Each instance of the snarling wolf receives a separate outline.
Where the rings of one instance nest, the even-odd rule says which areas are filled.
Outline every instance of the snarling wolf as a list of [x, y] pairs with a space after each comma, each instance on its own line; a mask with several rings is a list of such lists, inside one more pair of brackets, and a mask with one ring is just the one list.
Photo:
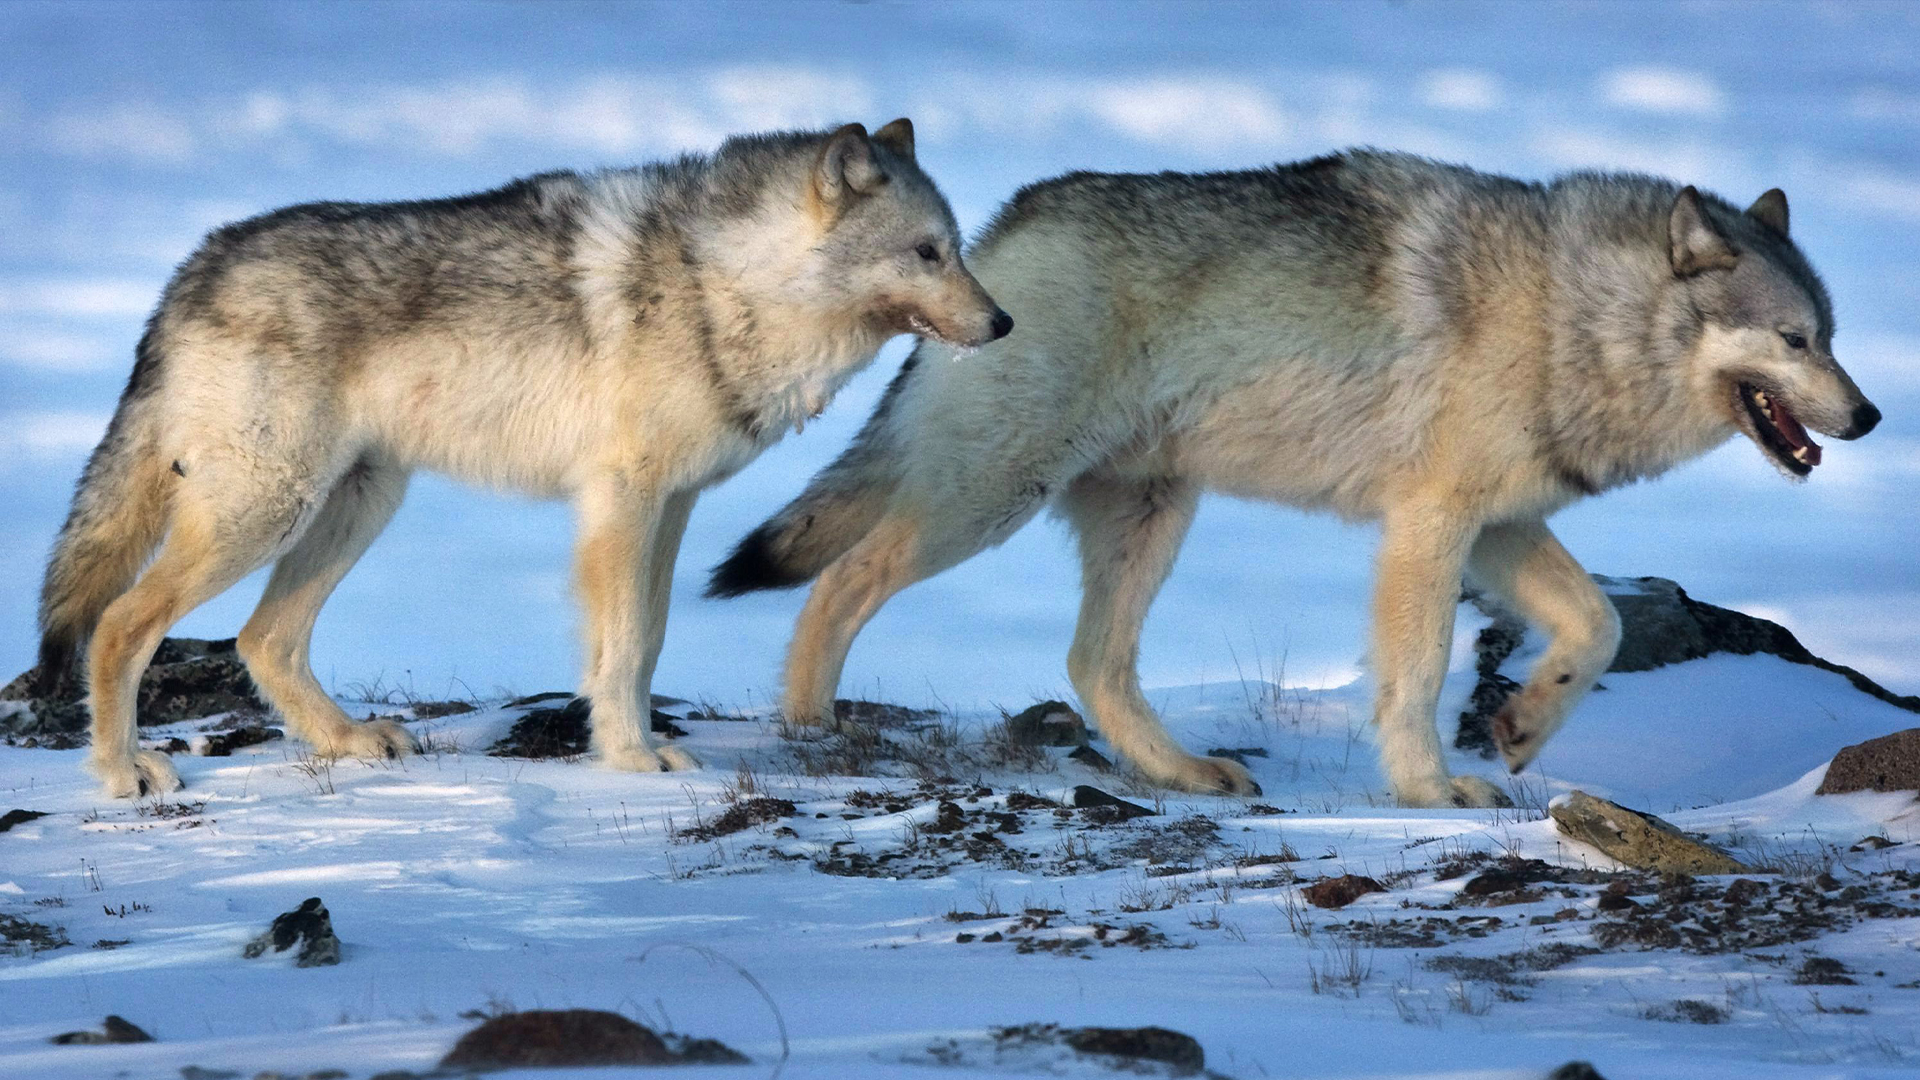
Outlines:
[[1078, 534], [1085, 587], [1067, 671], [1105, 735], [1151, 779], [1174, 788], [1249, 793], [1258, 789], [1238, 763], [1188, 754], [1170, 738], [1141, 695], [1135, 669], [1140, 627], [1206, 489], [1288, 503], [1381, 523], [1371, 642], [1378, 741], [1392, 791], [1408, 806], [1489, 805], [1502, 797], [1487, 780], [1448, 775], [1434, 723], [1464, 573], [1551, 635], [1553, 643], [1494, 724], [1506, 765], [1525, 767], [1611, 661], [1619, 634], [1615, 611], [1543, 521], [1572, 501], [1654, 475], [1744, 432], [1789, 477], [1806, 477], [1822, 454], [1808, 428], [1847, 440], [1869, 432], [1880, 416], [1834, 359], [1829, 295], [1788, 233], [1787, 199], [1774, 189], [1745, 209], [1655, 177], [1584, 172], [1534, 184], [1399, 154], [1358, 151], [1254, 171], [1192, 175], [1072, 174], [1027, 187], [1002, 209], [969, 256], [982, 281], [1022, 322], [1021, 334], [957, 363], [949, 346], [925, 341], [909, 359], [853, 446], [717, 566], [709, 591], [724, 596], [818, 579], [799, 619], [786, 664], [785, 711], [796, 721], [824, 720], [853, 637], [890, 595], [1004, 540], [1050, 503]]
[[49, 564], [40, 607], [42, 678], [57, 677], [85, 645], [93, 727], [92, 766], [114, 796], [179, 787], [167, 757], [137, 746], [133, 690], [162, 634], [185, 613], [270, 561], [275, 570], [238, 643], [254, 681], [319, 755], [400, 755], [412, 742], [394, 722], [352, 723], [318, 685], [308, 663], [310, 632], [323, 601], [392, 516], [416, 467], [544, 496], [571, 496], [579, 512], [575, 583], [583, 606], [594, 746], [607, 766], [641, 772], [695, 767], [686, 751], [649, 746], [645, 702], [664, 630], [672, 567], [694, 498], [816, 413], [889, 337], [906, 331], [969, 348], [1006, 334], [1012, 323], [964, 267], [951, 209], [916, 162], [912, 126], [902, 118], [881, 128], [737, 136], [709, 155], [627, 169], [539, 174], [471, 197], [382, 204], [320, 203], [290, 207], [216, 230], [173, 276], [137, 347], [135, 368], [106, 435], [87, 465]]

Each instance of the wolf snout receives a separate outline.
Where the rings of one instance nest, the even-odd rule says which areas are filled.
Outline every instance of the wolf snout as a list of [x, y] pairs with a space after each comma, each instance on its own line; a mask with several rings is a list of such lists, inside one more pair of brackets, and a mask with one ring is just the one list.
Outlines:
[[[990, 324], [991, 336], [992, 340], [997, 340], [1009, 336], [1014, 326], [1014, 321], [1011, 315], [1001, 309], [996, 308]], [[1878, 420], [1878, 412], [1874, 411], [1874, 421]], [[1871, 427], [1870, 421], [1867, 427]], [[1856, 412], [1856, 422], [1858, 416]]]
[[1851, 440], [1859, 438], [1870, 432], [1880, 421], [1882, 414], [1871, 402], [1864, 401], [1853, 409], [1850, 426], [1843, 432], [1837, 433], [1837, 437], [1844, 440]]

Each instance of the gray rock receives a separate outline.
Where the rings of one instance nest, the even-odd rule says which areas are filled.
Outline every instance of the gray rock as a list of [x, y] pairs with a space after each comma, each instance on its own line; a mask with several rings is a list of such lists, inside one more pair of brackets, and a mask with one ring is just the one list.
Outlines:
[[155, 1041], [152, 1036], [137, 1026], [116, 1015], [108, 1015], [105, 1020], [102, 1031], [79, 1031], [65, 1033], [51, 1037], [49, 1041], [58, 1045], [96, 1045], [142, 1043]]
[[1756, 872], [1721, 849], [1691, 838], [1661, 819], [1576, 790], [1549, 805], [1549, 812], [1560, 832], [1574, 839], [1591, 845], [1625, 866], [1657, 872], [1708, 875]]
[[[1786, 628], [1770, 621], [1693, 599], [1674, 581], [1656, 577], [1621, 578], [1592, 575], [1617, 609], [1622, 625], [1621, 643], [1608, 672], [1627, 673], [1651, 670], [1724, 652], [1736, 655], [1766, 654], [1841, 674], [1859, 691], [1908, 711], [1920, 713], [1920, 696], [1894, 694], [1854, 669], [1814, 656]], [[1495, 753], [1490, 724], [1492, 718], [1519, 684], [1498, 672], [1500, 667], [1524, 640], [1525, 624], [1485, 595], [1472, 590], [1463, 597], [1496, 620], [1476, 639], [1476, 667], [1479, 677], [1466, 710], [1461, 713], [1455, 747], [1477, 750], [1490, 759]]]
[[1006, 729], [1009, 742], [1015, 745], [1033, 746], [1078, 747], [1088, 745], [1089, 739], [1088, 730], [1082, 717], [1064, 702], [1051, 700], [1038, 703], [1007, 719]]
[[1920, 791], [1920, 728], [1912, 728], [1844, 748], [1835, 755], [1816, 794], [1837, 794], [1861, 791]]
[[319, 897], [306, 899], [296, 910], [277, 916], [269, 930], [247, 944], [242, 955], [250, 960], [268, 952], [283, 953], [299, 945], [295, 966], [303, 968], [339, 964], [341, 943], [331, 928], [330, 915]]
[[[264, 714], [268, 706], [256, 693], [233, 639], [215, 640], [168, 638], [163, 641], [141, 679], [136, 699], [137, 723], [147, 725], [174, 723], [242, 709]], [[0, 720], [0, 735], [43, 736], [81, 732], [90, 720], [83, 701], [87, 690], [72, 672], [62, 673], [48, 686], [44, 685], [37, 665], [0, 688], [0, 700], [26, 702], [27, 708]]]

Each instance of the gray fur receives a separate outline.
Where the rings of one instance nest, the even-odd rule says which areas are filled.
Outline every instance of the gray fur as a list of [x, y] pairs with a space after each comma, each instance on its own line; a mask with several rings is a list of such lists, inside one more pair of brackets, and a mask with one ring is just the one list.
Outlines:
[[168, 625], [255, 568], [276, 564], [263, 600], [238, 639], [254, 679], [295, 730], [325, 755], [406, 753], [412, 740], [394, 724], [352, 725], [312, 679], [306, 649], [320, 605], [398, 507], [412, 469], [429, 468], [488, 485], [574, 499], [581, 510], [576, 581], [584, 604], [595, 746], [609, 766], [646, 771], [695, 765], [678, 747], [651, 748], [643, 704], [662, 638], [672, 564], [695, 497], [815, 414], [891, 335], [911, 331], [973, 346], [1005, 333], [1005, 317], [962, 265], [952, 211], [914, 159], [911, 125], [900, 119], [870, 138], [863, 127], [730, 138], [716, 153], [628, 169], [546, 173], [467, 197], [387, 204], [315, 203], [283, 209], [216, 230], [173, 277], [152, 319], [121, 409], [84, 475], [49, 566], [41, 609], [44, 655], [52, 672], [86, 642], [96, 770], [117, 796], [179, 785], [165, 757], [137, 747], [131, 689]]
[[1545, 527], [1543, 518], [1576, 499], [1656, 475], [1744, 431], [1789, 476], [1808, 473], [1819, 452], [1788, 437], [1799, 424], [1847, 439], [1863, 434], [1879, 416], [1832, 357], [1833, 314], [1825, 288], [1787, 232], [1786, 197], [1770, 191], [1751, 212], [1653, 176], [1583, 172], [1536, 184], [1397, 154], [1361, 150], [1268, 169], [1208, 174], [1071, 174], [1022, 189], [981, 236], [970, 257], [983, 282], [1021, 319], [1022, 333], [964, 359], [927, 344], [850, 449], [742, 545], [768, 586], [819, 576], [788, 654], [786, 709], [795, 720], [823, 717], [854, 634], [891, 594], [1005, 539], [1049, 503], [1081, 536], [1087, 588], [1068, 672], [1103, 729], [1149, 776], [1176, 787], [1249, 791], [1252, 783], [1233, 763], [1192, 757], [1171, 743], [1140, 695], [1133, 669], [1140, 619], [1168, 569], [1202, 487], [1383, 523], [1373, 642], [1381, 752], [1397, 795], [1409, 804], [1492, 803], [1499, 794], [1482, 780], [1446, 775], [1432, 720], [1460, 578], [1469, 572], [1555, 637], [1532, 682], [1510, 702], [1499, 730], [1508, 765], [1524, 766], [1604, 668], [1618, 634], [1610, 608]]

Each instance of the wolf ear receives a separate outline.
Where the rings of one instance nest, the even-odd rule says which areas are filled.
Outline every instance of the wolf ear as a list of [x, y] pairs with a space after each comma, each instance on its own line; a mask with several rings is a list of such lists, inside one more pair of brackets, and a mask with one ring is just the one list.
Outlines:
[[1763, 193], [1745, 212], [1784, 238], [1789, 235], [1789, 211], [1786, 197], [1781, 189], [1775, 188]]
[[1668, 236], [1672, 269], [1676, 276], [1687, 277], [1711, 269], [1730, 269], [1737, 264], [1737, 254], [1708, 219], [1697, 190], [1691, 185], [1680, 190], [1670, 211]]
[[864, 193], [887, 179], [874, 160], [873, 148], [865, 128], [856, 122], [839, 128], [828, 139], [818, 156], [814, 172], [814, 184], [820, 199], [826, 204], [836, 204], [854, 193]]
[[872, 141], [887, 148], [896, 154], [910, 161], [915, 160], [914, 132], [912, 122], [907, 118], [901, 117], [885, 125], [873, 133]]

